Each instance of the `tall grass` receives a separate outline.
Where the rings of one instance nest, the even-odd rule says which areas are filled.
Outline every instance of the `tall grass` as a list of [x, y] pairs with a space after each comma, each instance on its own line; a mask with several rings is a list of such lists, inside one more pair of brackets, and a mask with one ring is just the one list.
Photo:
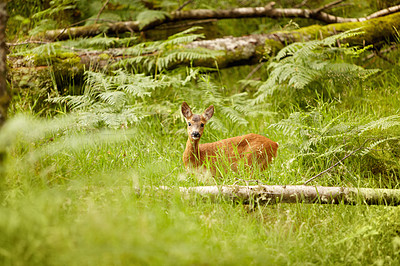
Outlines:
[[[187, 264], [258, 265], [314, 264], [323, 265], [352, 264], [374, 264], [395, 265], [400, 263], [399, 208], [382, 206], [364, 206], [284, 204], [251, 207], [224, 201], [217, 203], [194, 197], [187, 198], [175, 192], [156, 191], [154, 187], [165, 185], [171, 187], [210, 184], [232, 184], [237, 176], [232, 174], [209, 181], [200, 180], [183, 169], [181, 157], [186, 139], [183, 120], [171, 119], [163, 123], [162, 115], [153, 115], [128, 128], [111, 130], [90, 128], [74, 128], [76, 120], [60, 118], [48, 122], [15, 117], [2, 132], [13, 139], [12, 145], [8, 146], [7, 173], [2, 191], [2, 203], [0, 209], [0, 260], [2, 265], [114, 265], [121, 264], [158, 265]], [[297, 152], [285, 144], [290, 137], [280, 130], [268, 127], [276, 118], [266, 116], [264, 121], [230, 128], [229, 132], [206, 128], [204, 141], [214, 141], [220, 138], [247, 132], [262, 133], [281, 143], [278, 157], [268, 170], [254, 177], [267, 184], [296, 184], [312, 173], [304, 164], [318, 169], [326, 165], [323, 160], [313, 157], [294, 160]], [[374, 181], [374, 176], [363, 176], [355, 161], [350, 160], [331, 173], [317, 180], [317, 184], [380, 187], [379, 181]], [[216, 110], [220, 121], [229, 125], [231, 121]], [[352, 115], [364, 115], [362, 106], [358, 106]], [[332, 107], [325, 110], [324, 116], [336, 113]], [[375, 103], [378, 110], [385, 107], [385, 103]], [[359, 101], [366, 108], [372, 108], [368, 102]], [[397, 187], [398, 181], [393, 181], [392, 187]], [[198, 109], [205, 108], [193, 102]], [[390, 114], [385, 111], [379, 115]]]
[[[200, 70], [188, 69], [183, 71], [157, 73], [158, 81], [169, 78], [169, 85], [152, 88], [145, 97], [132, 97], [126, 92], [126, 103], [139, 106], [143, 116], [136, 120], [117, 124], [112, 130], [103, 124], [81, 123], [90, 121], [78, 111], [68, 115], [42, 119], [19, 114], [25, 110], [33, 110], [26, 99], [20, 99], [12, 110], [11, 118], [0, 132], [0, 150], [6, 150], [6, 175], [1, 179], [0, 198], [0, 265], [288, 265], [396, 265], [400, 264], [400, 208], [390, 206], [368, 206], [285, 204], [248, 206], [223, 200], [216, 202], [194, 196], [183, 196], [174, 189], [179, 186], [222, 185], [252, 179], [267, 184], [299, 184], [335, 163], [370, 137], [383, 138], [383, 142], [369, 141], [368, 148], [342, 162], [331, 171], [315, 180], [312, 185], [399, 188], [399, 133], [398, 124], [376, 123], [387, 117], [398, 116], [400, 111], [398, 66], [388, 66], [377, 58], [382, 71], [364, 82], [356, 82], [339, 93], [333, 93], [328, 101], [321, 93], [305, 95], [305, 104], [300, 104], [283, 94], [272, 95], [270, 101], [256, 106], [248, 105], [256, 91], [237, 82], [251, 71], [249, 67], [223, 70], [211, 75], [202, 75]], [[187, 100], [197, 114], [213, 103], [217, 109], [211, 123], [206, 126], [203, 143], [252, 132], [264, 135], [280, 143], [278, 157], [266, 171], [251, 174], [242, 169], [237, 173], [226, 172], [223, 176], [202, 178], [185, 170], [181, 158], [186, 142], [185, 124], [179, 113], [179, 107], [183, 100]], [[89, 100], [99, 103], [103, 114], [113, 113], [118, 115], [119, 107], [106, 97], [100, 102], [96, 95]], [[269, 70], [262, 69], [254, 77], [265, 81]], [[106, 86], [99, 91], [109, 95], [118, 90], [106, 91], [111, 86]], [[112, 78], [99, 75], [99, 84]], [[172, 187], [170, 191], [156, 190], [160, 186]], [[364, 130], [368, 125], [375, 125], [370, 131]], [[357, 128], [364, 131], [365, 135], [358, 135]]]

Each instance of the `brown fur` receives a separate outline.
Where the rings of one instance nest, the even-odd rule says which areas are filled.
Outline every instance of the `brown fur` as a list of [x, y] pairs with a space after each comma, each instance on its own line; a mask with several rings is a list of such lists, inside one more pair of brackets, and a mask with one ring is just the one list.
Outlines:
[[[201, 115], [196, 115], [192, 113], [189, 106], [184, 102], [182, 105], [182, 113], [185, 117], [188, 124], [188, 138], [185, 150], [183, 154], [183, 161], [186, 167], [191, 167], [195, 168], [204, 167], [204, 163], [208, 161], [214, 174], [216, 173], [215, 164], [221, 161], [222, 157], [228, 161], [232, 170], [237, 170], [237, 166], [238, 160], [244, 160], [245, 166], [249, 167], [253, 165], [258, 165], [261, 170], [265, 170], [268, 165], [277, 154], [278, 144], [275, 142], [263, 136], [252, 133], [242, 136], [225, 139], [211, 143], [199, 144], [202, 135], [204, 130], [204, 126], [212, 116], [215, 108], [211, 106]], [[201, 137], [195, 138], [192, 136], [193, 132], [198, 132]]]

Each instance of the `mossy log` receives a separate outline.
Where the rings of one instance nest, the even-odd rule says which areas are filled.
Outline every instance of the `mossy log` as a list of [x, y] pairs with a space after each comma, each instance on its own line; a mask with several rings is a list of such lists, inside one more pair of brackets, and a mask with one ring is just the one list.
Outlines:
[[400, 11], [400, 5], [387, 8], [374, 13], [366, 17], [358, 18], [346, 18], [334, 16], [324, 12], [324, 10], [336, 5], [343, 1], [336, 1], [332, 3], [315, 9], [287, 8], [274, 8], [275, 2], [271, 2], [262, 7], [250, 7], [236, 8], [224, 10], [215, 10], [203, 9], [183, 11], [176, 11], [169, 14], [160, 19], [156, 19], [144, 25], [137, 21], [131, 21], [111, 23], [99, 24], [47, 31], [40, 35], [36, 36], [37, 39], [58, 40], [63, 40], [71, 38], [84, 37], [92, 37], [102, 33], [111, 34], [119, 34], [127, 32], [141, 32], [153, 29], [165, 23], [172, 23], [182, 21], [188, 21], [210, 19], [222, 19], [245, 18], [263, 17], [278, 18], [302, 18], [313, 19], [327, 23], [338, 23], [363, 21], [391, 14]]
[[351, 22], [330, 24], [325, 26], [319, 25], [314, 25], [290, 31], [280, 31], [268, 34], [260, 34], [241, 37], [228, 37], [211, 40], [196, 41], [187, 46], [194, 48], [201, 47], [213, 50], [223, 50], [225, 55], [217, 59], [219, 68], [221, 68], [244, 64], [258, 63], [264, 55], [272, 55], [287, 45], [296, 42], [300, 42], [326, 38], [346, 31], [359, 28], [364, 33], [344, 40], [351, 45], [362, 46], [372, 44], [377, 50], [386, 42], [395, 39], [396, 34], [396, 27], [400, 22], [400, 13], [396, 13], [391, 15], [374, 19], [358, 22]]
[[[204, 40], [196, 41], [186, 45], [186, 48], [195, 48], [200, 47], [209, 49], [222, 51], [223, 55], [217, 58], [218, 67], [228, 67], [236, 65], [257, 63], [264, 55], [268, 54], [272, 55], [285, 46], [294, 42], [300, 42], [323, 38], [337, 34], [348, 30], [360, 28], [363, 34], [346, 39], [345, 41], [351, 45], [357, 45], [362, 46], [372, 44], [377, 48], [389, 40], [393, 39], [396, 35], [396, 25], [400, 25], [400, 13], [397, 13], [387, 16], [359, 22], [336, 23], [323, 26], [321, 25], [314, 25], [290, 31], [279, 31], [267, 34], [258, 34], [239, 37], [227, 37], [210, 40]], [[51, 65], [55, 62], [60, 63], [65, 62], [67, 67], [82, 68], [91, 69], [99, 67], [103, 68], [113, 63], [130, 57], [123, 48], [100, 51], [81, 51], [52, 55], [49, 62], [49, 59], [40, 55], [33, 55], [28, 58], [15, 57], [11, 56], [9, 58], [13, 68], [46, 66]], [[194, 65], [210, 67], [215, 67], [215, 60], [196, 61]], [[180, 65], [190, 64], [193, 62], [180, 62]]]
[[[169, 68], [175, 68], [179, 66], [194, 66], [215, 67], [217, 62], [219, 69], [239, 65], [259, 63], [265, 55], [273, 55], [286, 45], [294, 42], [305, 41], [323, 38], [352, 29], [360, 28], [365, 33], [343, 40], [351, 45], [357, 45], [362, 46], [372, 44], [378, 49], [383, 43], [396, 37], [396, 25], [400, 25], [400, 12], [391, 15], [360, 22], [337, 23], [324, 26], [315, 25], [290, 31], [280, 31], [268, 34], [262, 34], [239, 37], [228, 37], [211, 40], [196, 41], [186, 45], [185, 49], [199, 47], [221, 51], [221, 55], [213, 59], [198, 60], [193, 62], [185, 60], [171, 64]], [[69, 87], [71, 83], [79, 86], [84, 70], [111, 70], [119, 66], [115, 63], [131, 57], [124, 48], [101, 51], [72, 51], [68, 53], [59, 53], [50, 56], [44, 55], [32, 55], [28, 57], [9, 56], [10, 73], [14, 90], [21, 88], [43, 88], [37, 83], [45, 83], [61, 92]]]
[[[220, 199], [239, 201], [248, 204], [256, 203], [263, 204], [288, 203], [306, 203], [329, 204], [346, 204], [391, 205], [400, 205], [400, 190], [388, 189], [356, 188], [333, 187], [293, 185], [291, 186], [268, 185], [244, 186], [230, 185], [232, 186], [210, 186], [188, 187], [178, 187], [179, 192], [188, 195], [195, 194], [215, 200]], [[171, 188], [161, 186], [160, 190], [171, 190]]]

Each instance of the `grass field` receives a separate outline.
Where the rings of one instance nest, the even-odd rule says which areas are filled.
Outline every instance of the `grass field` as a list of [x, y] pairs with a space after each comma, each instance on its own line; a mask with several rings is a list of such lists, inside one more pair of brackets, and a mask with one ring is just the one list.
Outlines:
[[[63, 104], [38, 103], [25, 95], [14, 95], [9, 120], [0, 132], [0, 151], [6, 154], [0, 184], [0, 265], [400, 265], [400, 208], [395, 206], [294, 204], [247, 205], [224, 200], [214, 201], [194, 195], [184, 197], [175, 188], [208, 185], [229, 185], [251, 179], [270, 185], [297, 185], [331, 166], [356, 149], [361, 149], [309, 185], [399, 189], [400, 167], [400, 83], [399, 52], [395, 50], [385, 55], [397, 64], [393, 64], [377, 57], [363, 62], [361, 58], [350, 58], [349, 62], [381, 70], [364, 81], [343, 73], [345, 82], [336, 87], [337, 76], [327, 80], [319, 80], [303, 89], [292, 89], [288, 86], [274, 92], [267, 102], [253, 105], [249, 104], [257, 94], [257, 88], [240, 83], [256, 66], [243, 66], [202, 74], [201, 70], [189, 68], [179, 71], [162, 71], [152, 76], [140, 76], [133, 72], [118, 72], [133, 79], [132, 85], [138, 92], [126, 101], [134, 112], [126, 114], [122, 105], [99, 102], [96, 94], [87, 110], [71, 110]], [[189, 172], [184, 169], [182, 158], [187, 138], [184, 120], [180, 113], [180, 104], [187, 101], [196, 113], [200, 113], [211, 104], [215, 104], [215, 113], [202, 138], [203, 143], [251, 133], [264, 135], [280, 144], [277, 157], [266, 171], [250, 173], [242, 168], [236, 173], [228, 172], [214, 178]], [[225, 29], [224, 34], [247, 34], [285, 25], [286, 19], [279, 25], [272, 19], [253, 20], [251, 27], [241, 21], [220, 21], [219, 26]], [[349, 7], [350, 16], [358, 16], [361, 9], [370, 14], [378, 3], [368, 5], [361, 1], [355, 1], [357, 8]], [[271, 73], [266, 63], [252, 78], [265, 81]], [[120, 77], [109, 79], [95, 72], [92, 84], [110, 84]], [[119, 115], [132, 116], [136, 122], [107, 124]], [[41, 104], [51, 106], [38, 112], [34, 109]], [[219, 4], [204, 2], [192, 8]], [[169, 186], [169, 191], [156, 190], [160, 186]], [[231, 6], [234, 1], [223, 1], [224, 5]], [[15, 24], [19, 24], [17, 17], [10, 20]], [[343, 53], [336, 58], [343, 63]]]
[[[11, 143], [7, 149], [6, 176], [3, 180], [2, 203], [0, 210], [0, 261], [2, 265], [197, 265], [313, 265], [364, 265], [368, 264], [395, 265], [400, 264], [400, 211], [398, 207], [382, 206], [367, 206], [284, 204], [251, 207], [235, 203], [222, 201], [217, 203], [195, 197], [185, 198], [176, 192], [161, 192], [152, 188], [163, 185], [173, 187], [212, 184], [232, 184], [237, 178], [248, 179], [244, 176], [232, 173], [215, 179], [202, 180], [184, 170], [181, 159], [186, 139], [183, 120], [178, 118], [163, 124], [163, 116], [150, 116], [131, 128], [111, 130], [101, 129], [74, 128], [73, 120], [63, 116], [46, 119], [30, 118], [26, 115], [12, 117], [3, 131], [3, 137]], [[273, 117], [243, 126], [229, 128], [229, 132], [206, 129], [204, 142], [248, 132], [263, 133], [281, 144], [277, 159], [269, 169], [253, 178], [267, 184], [298, 184], [339, 158], [296, 157], [296, 150], [287, 145], [291, 137], [278, 129], [267, 127], [277, 119]], [[360, 162], [367, 157], [357, 157], [349, 159], [313, 184], [326, 185], [398, 188], [398, 174], [373, 174]], [[355, 122], [355, 115], [367, 121], [398, 112], [400, 106], [397, 99], [398, 87], [392, 87], [396, 80], [378, 79], [372, 80], [386, 89], [368, 89], [342, 121]], [[328, 119], [348, 105], [348, 100], [328, 106], [322, 116]], [[199, 110], [206, 107], [193, 104]]]

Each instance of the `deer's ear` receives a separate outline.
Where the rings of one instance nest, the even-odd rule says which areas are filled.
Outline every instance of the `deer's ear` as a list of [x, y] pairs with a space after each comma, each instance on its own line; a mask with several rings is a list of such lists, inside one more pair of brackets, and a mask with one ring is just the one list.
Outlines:
[[182, 115], [187, 119], [189, 119], [193, 114], [189, 106], [186, 102], [183, 102], [181, 108]]
[[212, 105], [206, 109], [202, 115], [205, 120], [208, 121], [213, 116], [214, 112], [214, 106]]

